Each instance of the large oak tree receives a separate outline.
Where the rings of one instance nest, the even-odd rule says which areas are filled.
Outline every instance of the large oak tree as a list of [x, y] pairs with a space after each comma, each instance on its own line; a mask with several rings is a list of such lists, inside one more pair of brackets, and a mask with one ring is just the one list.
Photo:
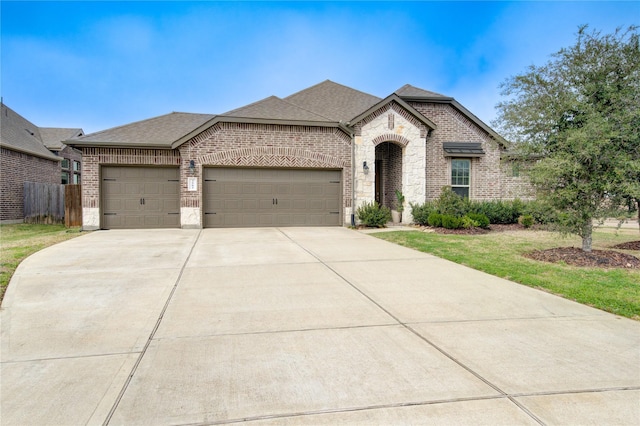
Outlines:
[[607, 216], [615, 208], [632, 203], [639, 208], [640, 196], [640, 45], [637, 26], [607, 34], [588, 30], [587, 26], [581, 26], [577, 32], [575, 44], [552, 55], [550, 60], [542, 66], [530, 66], [523, 74], [510, 77], [501, 85], [502, 93], [508, 99], [498, 104], [498, 115], [493, 124], [506, 138], [514, 143], [514, 150], [530, 160], [529, 176], [539, 199], [546, 200], [560, 213], [560, 231], [579, 235], [582, 239], [582, 250], [591, 251], [593, 221]]

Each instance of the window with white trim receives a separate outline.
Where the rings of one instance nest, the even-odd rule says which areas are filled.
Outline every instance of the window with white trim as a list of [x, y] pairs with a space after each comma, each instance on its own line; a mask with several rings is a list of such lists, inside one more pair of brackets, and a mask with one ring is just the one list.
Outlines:
[[469, 198], [470, 190], [470, 177], [471, 159], [451, 159], [451, 187], [454, 192], [464, 198]]

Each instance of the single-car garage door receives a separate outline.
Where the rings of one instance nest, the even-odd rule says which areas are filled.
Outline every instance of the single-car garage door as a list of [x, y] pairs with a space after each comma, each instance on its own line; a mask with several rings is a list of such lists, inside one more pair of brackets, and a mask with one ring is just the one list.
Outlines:
[[280, 226], [336, 226], [341, 224], [341, 198], [342, 187], [340, 170], [313, 170], [230, 168], [205, 168], [203, 188], [204, 206], [204, 227], [257, 227]]
[[101, 169], [101, 192], [102, 196], [101, 227], [105, 229], [175, 228], [180, 226], [179, 191], [179, 168], [148, 167], [106, 166]]

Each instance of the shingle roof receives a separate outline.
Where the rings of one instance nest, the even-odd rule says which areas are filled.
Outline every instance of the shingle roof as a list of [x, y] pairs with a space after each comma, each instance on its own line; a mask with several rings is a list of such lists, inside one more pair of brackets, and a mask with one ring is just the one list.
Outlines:
[[347, 122], [383, 99], [328, 80], [323, 82], [284, 98], [284, 100], [336, 122], [342, 121]]
[[406, 84], [399, 89], [394, 92], [401, 97], [409, 97], [407, 98], [416, 97], [424, 97], [429, 98], [431, 97], [436, 98], [438, 97], [451, 99], [436, 92], [429, 91], [412, 86], [413, 85]]
[[280, 120], [305, 121], [320, 121], [324, 122], [329, 120], [327, 118], [304, 109], [293, 104], [285, 101], [275, 96], [271, 96], [262, 100], [240, 108], [233, 110], [221, 115], [225, 117], [254, 118]]
[[40, 129], [32, 123], [2, 103], [0, 121], [0, 146], [16, 151], [25, 153], [42, 158], [59, 161], [61, 159], [49, 151], [43, 144], [40, 135]]
[[40, 136], [45, 147], [51, 150], [60, 150], [65, 147], [62, 141], [82, 136], [84, 132], [81, 128], [60, 128], [40, 127]]
[[90, 134], [71, 140], [64, 141], [69, 145], [76, 146], [130, 146], [170, 148], [172, 143], [212, 119], [216, 115], [173, 112], [172, 113], [148, 119]]

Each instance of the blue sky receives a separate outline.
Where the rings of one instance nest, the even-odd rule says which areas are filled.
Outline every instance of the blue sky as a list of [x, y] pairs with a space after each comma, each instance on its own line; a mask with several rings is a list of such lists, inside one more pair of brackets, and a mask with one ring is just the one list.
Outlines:
[[383, 98], [406, 83], [453, 97], [488, 124], [495, 118], [495, 105], [500, 101], [499, 86], [507, 77], [523, 72], [529, 64], [542, 65], [559, 49], [573, 44], [578, 26], [584, 24], [606, 33], [640, 22], [640, 1], [542, 2], [461, 2], [211, 2], [130, 2], [41, 2], [1, 0], [1, 12], [1, 93], [5, 104], [41, 127], [82, 127], [88, 133], [171, 112], [222, 113], [272, 95], [283, 97], [328, 79]]

